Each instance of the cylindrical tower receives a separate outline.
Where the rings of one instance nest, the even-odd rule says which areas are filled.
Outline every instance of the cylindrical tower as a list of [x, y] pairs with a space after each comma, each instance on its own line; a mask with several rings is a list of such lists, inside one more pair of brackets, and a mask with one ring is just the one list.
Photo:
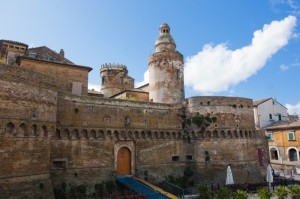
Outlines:
[[148, 64], [149, 68], [149, 97], [150, 101], [162, 103], [176, 103], [184, 100], [184, 72], [183, 55], [176, 50], [176, 45], [174, 40], [170, 34], [170, 28], [167, 23], [163, 23], [160, 27], [160, 34], [155, 43], [155, 54], [150, 55]]
[[134, 87], [134, 80], [132, 77], [128, 76], [128, 71], [126, 66], [125, 65], [113, 64], [104, 64], [102, 65], [101, 66], [100, 72], [101, 82], [101, 93], [102, 91], [104, 97], [110, 97], [124, 90], [129, 89], [133, 89]]

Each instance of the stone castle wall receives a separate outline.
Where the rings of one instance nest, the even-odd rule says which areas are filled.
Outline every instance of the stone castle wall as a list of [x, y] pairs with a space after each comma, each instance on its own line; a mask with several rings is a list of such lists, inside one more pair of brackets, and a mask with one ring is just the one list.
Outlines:
[[52, 187], [49, 176], [50, 140], [51, 136], [55, 130], [56, 116], [56, 109], [57, 97], [56, 86], [51, 79], [45, 76], [33, 73], [31, 71], [12, 66], [0, 65], [0, 155], [1, 159], [0, 164], [0, 198], [8, 198], [26, 196], [36, 198], [45, 194], [53, 198]]
[[55, 81], [57, 85], [59, 90], [68, 92], [72, 92], [72, 86], [73, 82], [77, 82], [82, 84], [82, 95], [87, 95], [88, 85], [88, 75], [89, 69], [84, 67], [78, 67], [66, 64], [51, 62], [41, 61], [34, 59], [22, 59], [20, 66], [31, 70], [48, 76], [53, 78]]
[[[95, 191], [95, 185], [114, 180], [117, 168], [117, 153], [120, 148], [127, 147], [131, 152], [132, 157], [131, 168], [131, 173], [143, 177], [145, 171], [153, 175], [164, 177], [169, 175], [181, 177], [187, 168], [191, 168], [194, 172], [195, 181], [210, 179], [221, 182], [225, 179], [225, 171], [227, 164], [233, 164], [232, 168], [236, 182], [256, 182], [262, 180], [257, 163], [257, 149], [264, 146], [264, 139], [254, 131], [253, 116], [251, 106], [252, 101], [248, 99], [228, 97], [202, 97], [190, 98], [180, 103], [170, 104], [131, 101], [85, 96], [78, 96], [57, 90], [59, 86], [55, 84], [56, 80], [47, 76], [39, 74], [23, 68], [0, 65], [0, 109], [0, 152], [1, 156], [0, 167], [0, 196], [21, 198], [25, 195], [35, 198], [42, 196], [49, 198], [53, 198], [52, 188], [58, 188], [66, 184], [67, 190], [80, 185], [86, 186], [88, 194], [92, 195]], [[216, 118], [217, 119], [203, 130], [192, 123], [185, 128], [181, 125], [183, 121], [198, 114]], [[54, 161], [66, 161], [65, 168], [56, 168]]]

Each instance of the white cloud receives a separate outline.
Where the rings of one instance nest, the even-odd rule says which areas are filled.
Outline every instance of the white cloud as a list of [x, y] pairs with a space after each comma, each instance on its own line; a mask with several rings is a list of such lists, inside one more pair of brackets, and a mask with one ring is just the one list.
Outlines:
[[94, 88], [95, 91], [99, 91], [100, 92], [101, 85], [100, 87], [100, 85], [90, 84], [89, 82], [88, 87], [88, 89], [93, 90]]
[[273, 11], [277, 12], [281, 10], [285, 10], [287, 8], [283, 7], [279, 7], [282, 6], [286, 6], [290, 9], [287, 12], [290, 14], [295, 15], [299, 15], [300, 13], [300, 1], [298, 0], [269, 0], [271, 4], [271, 7]]
[[288, 110], [288, 113], [292, 115], [296, 114], [299, 115], [300, 115], [300, 102], [298, 102], [298, 103], [293, 105], [291, 104], [287, 104], [285, 105]]
[[281, 64], [280, 67], [281, 70], [284, 71], [288, 70], [289, 69], [289, 65], [283, 64]]
[[191, 86], [194, 90], [203, 94], [212, 93], [223, 91], [227, 91], [232, 86], [237, 84], [253, 75], [265, 65], [268, 60], [279, 50], [288, 43], [289, 40], [292, 36], [296, 23], [296, 17], [292, 16], [289, 16], [280, 21], [274, 21], [264, 26], [262, 30], [258, 30], [253, 33], [252, 43], [239, 49], [233, 50], [228, 49], [227, 44], [223, 43], [213, 46], [209, 44], [205, 45], [202, 50], [195, 55], [187, 58], [187, 61], [185, 65], [185, 80], [186, 85]]
[[144, 73], [144, 80], [140, 82], [135, 83], [135, 87], [139, 87], [144, 85], [148, 83], [149, 83], [149, 70], [145, 70], [147, 71]]

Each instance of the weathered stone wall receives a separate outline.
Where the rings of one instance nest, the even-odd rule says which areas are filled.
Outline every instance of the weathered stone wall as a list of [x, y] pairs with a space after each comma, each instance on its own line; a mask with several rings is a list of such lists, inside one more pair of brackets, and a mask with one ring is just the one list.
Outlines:
[[183, 56], [178, 52], [157, 52], [150, 56], [148, 64], [149, 66], [149, 100], [154, 102], [163, 103], [176, 103], [181, 102], [184, 98], [184, 75]]
[[[68, 191], [81, 185], [85, 186], [88, 194], [92, 195], [95, 191], [95, 185], [114, 180], [117, 169], [117, 153], [123, 147], [127, 147], [131, 153], [131, 173], [143, 177], [145, 172], [160, 177], [171, 176], [182, 176], [186, 168], [191, 168], [194, 172], [195, 181], [212, 180], [222, 183], [225, 179], [227, 165], [231, 163], [235, 182], [255, 182], [263, 180], [260, 174], [266, 169], [258, 165], [258, 148], [263, 148], [268, 152], [266, 141], [262, 133], [255, 132], [252, 108], [252, 100], [243, 98], [227, 97], [195, 97], [176, 104], [169, 104], [142, 102], [74, 95], [67, 92], [56, 91], [55, 79], [23, 68], [10, 66], [0, 65], [0, 109], [0, 152], [1, 156], [0, 167], [0, 196], [21, 198], [25, 195], [32, 198], [39, 197], [43, 194], [47, 198], [53, 198], [52, 187], [58, 188], [65, 184]], [[183, 128], [182, 122], [198, 114], [217, 119], [203, 129], [192, 123]], [[53, 162], [61, 160], [65, 161], [66, 165], [62, 167], [56, 167]]]
[[133, 91], [127, 90], [129, 91], [126, 91], [112, 98], [117, 99], [129, 100], [136, 101], [140, 101], [149, 102], [149, 94], [148, 92], [138, 91]]
[[133, 89], [134, 87], [134, 79], [129, 76], [128, 77], [128, 72], [126, 66], [122, 65], [106, 64], [107, 65], [102, 65], [100, 70], [101, 84], [101, 93], [102, 91], [104, 97], [110, 97], [127, 89]]
[[24, 198], [26, 195], [29, 198], [35, 198], [45, 192], [36, 184], [43, 183], [47, 193], [52, 193], [52, 188], [49, 177], [50, 141], [50, 137], [54, 135], [56, 119], [56, 108], [57, 96], [56, 87], [52, 80], [45, 76], [36, 74], [31, 71], [12, 66], [0, 65], [0, 150], [0, 186], [2, 189], [0, 192], [5, 198]]
[[76, 67], [76, 65], [72, 65], [64, 64], [33, 59], [25, 59], [25, 58], [20, 62], [20, 66], [37, 72], [48, 76], [54, 79], [56, 83], [58, 86], [59, 90], [68, 92], [72, 93], [72, 84], [73, 82], [77, 82], [82, 83], [82, 95], [87, 95], [88, 85], [88, 76], [89, 68], [83, 67]]
[[112, 134], [115, 131], [120, 132], [124, 131], [133, 133], [137, 130], [146, 132], [150, 130], [154, 131], [174, 129], [181, 130], [181, 121], [179, 109], [175, 106], [164, 104], [144, 102], [130, 101], [102, 98], [92, 97], [76, 96], [65, 93], [60, 93], [58, 103], [58, 114], [57, 119], [63, 131], [63, 128], [67, 128], [71, 131], [77, 128], [80, 131], [85, 128], [89, 131], [94, 129], [98, 134], [99, 130], [105, 131], [110, 130]]
[[254, 102], [250, 99], [235, 97], [222, 97], [212, 96], [210, 97], [204, 96], [202, 97], [194, 97], [190, 98], [185, 101], [186, 103], [185, 107], [186, 111], [186, 116], [191, 118], [193, 116], [197, 113], [205, 116], [216, 117], [217, 121], [212, 125], [210, 127], [218, 129], [229, 130], [237, 130], [235, 131], [243, 130], [254, 131], [254, 124], [253, 109], [252, 107]]

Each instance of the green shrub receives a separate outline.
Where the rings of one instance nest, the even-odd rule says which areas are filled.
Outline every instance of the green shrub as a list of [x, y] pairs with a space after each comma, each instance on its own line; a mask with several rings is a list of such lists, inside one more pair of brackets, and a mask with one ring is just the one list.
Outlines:
[[233, 199], [247, 199], [248, 197], [248, 193], [246, 191], [240, 190], [238, 190], [234, 192], [232, 196], [233, 196]]
[[259, 197], [259, 199], [270, 199], [271, 198], [273, 194], [266, 188], [265, 187], [263, 188], [258, 189], [258, 192], [257, 193]]
[[288, 187], [289, 191], [289, 194], [288, 195], [293, 199], [300, 199], [300, 185], [295, 185]]
[[281, 186], [277, 187], [274, 191], [275, 195], [278, 196], [278, 199], [284, 199], [287, 195], [288, 197], [289, 189], [285, 186]]
[[203, 124], [204, 120], [204, 116], [202, 115], [197, 114], [196, 116], [192, 117], [192, 122], [198, 126], [199, 127]]
[[217, 194], [216, 199], [227, 199], [231, 198], [233, 193], [232, 190], [226, 187], [224, 187], [220, 189]]
[[202, 185], [201, 184], [198, 188], [198, 191], [199, 195], [201, 198], [202, 199], [208, 199], [212, 198], [212, 192], [210, 188], [205, 184]]

